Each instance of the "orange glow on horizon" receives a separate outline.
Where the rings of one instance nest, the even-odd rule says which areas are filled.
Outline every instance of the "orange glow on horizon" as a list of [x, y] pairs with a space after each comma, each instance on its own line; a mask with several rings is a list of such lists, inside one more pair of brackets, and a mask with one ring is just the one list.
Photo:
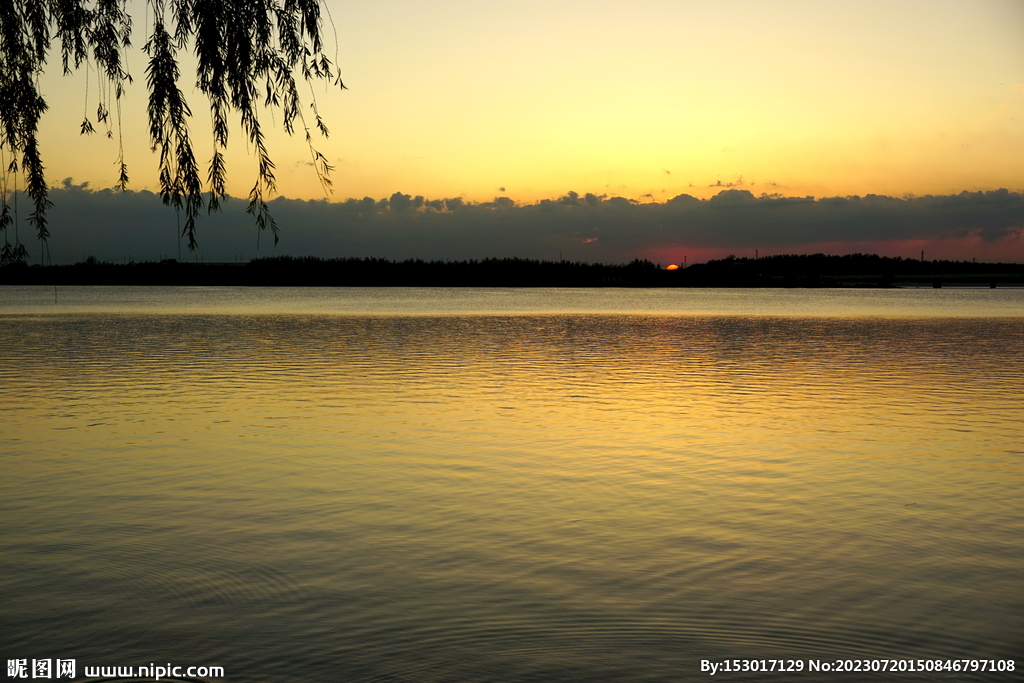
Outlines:
[[671, 264], [666, 267], [666, 270], [672, 271], [674, 270], [678, 270], [680, 266], [675, 264]]

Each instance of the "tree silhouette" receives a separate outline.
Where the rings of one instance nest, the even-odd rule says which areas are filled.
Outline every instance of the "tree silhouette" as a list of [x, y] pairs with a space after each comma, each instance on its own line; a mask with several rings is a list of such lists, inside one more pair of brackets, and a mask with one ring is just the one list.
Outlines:
[[[325, 54], [322, 35], [321, 0], [144, 0], [149, 26], [143, 50], [147, 56], [148, 126], [153, 151], [157, 153], [160, 191], [163, 202], [185, 213], [181, 235], [188, 237], [189, 250], [197, 248], [195, 220], [204, 206], [214, 212], [225, 197], [226, 168], [222, 152], [229, 140], [228, 114], [235, 112], [258, 160], [258, 174], [249, 196], [248, 210], [260, 230], [270, 229], [277, 243], [277, 229], [265, 199], [276, 190], [274, 166], [265, 145], [259, 107], [279, 109], [285, 132], [303, 130], [320, 182], [329, 189], [331, 165], [313, 146], [313, 134], [301, 107], [296, 76], [309, 83], [319, 79], [344, 89], [339, 70]], [[126, 67], [125, 54], [131, 46], [132, 18], [127, 12], [127, 0], [0, 0], [0, 193], [3, 199], [0, 228], [5, 233], [4, 262], [24, 261], [26, 252], [17, 237], [12, 245], [6, 231], [14, 222], [9, 197], [15, 197], [19, 177], [33, 206], [29, 218], [44, 249], [47, 241], [47, 185], [37, 140], [38, 123], [47, 106], [38, 86], [52, 46], [59, 45], [64, 73], [93, 67], [106, 87], [100, 87], [94, 122], [105, 128], [108, 137], [118, 136], [119, 188], [124, 189], [129, 181], [121, 139], [120, 102], [125, 86], [133, 80]], [[196, 86], [209, 101], [213, 125], [213, 152], [207, 167], [208, 198], [204, 201], [203, 184], [189, 132], [191, 110], [179, 85], [178, 53], [191, 49], [197, 58]], [[312, 126], [325, 136], [329, 133], [317, 109], [315, 97], [311, 99]], [[88, 115], [80, 125], [83, 135], [96, 132]]]

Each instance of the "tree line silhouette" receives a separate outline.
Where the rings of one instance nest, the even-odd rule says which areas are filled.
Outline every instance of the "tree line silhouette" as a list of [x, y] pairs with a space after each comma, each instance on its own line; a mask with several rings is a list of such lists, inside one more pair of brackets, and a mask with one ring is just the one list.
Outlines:
[[727, 257], [672, 270], [643, 258], [620, 264], [505, 258], [454, 261], [394, 260], [371, 258], [270, 257], [237, 263], [197, 263], [172, 260], [118, 264], [100, 261], [92, 257], [70, 266], [28, 266], [22, 263], [0, 267], [0, 284], [45, 284], [308, 286], [645, 287], [882, 287], [929, 284], [936, 286], [963, 284], [1024, 284], [1024, 264], [939, 260], [926, 261], [857, 253], [843, 256], [790, 254], [752, 258]]

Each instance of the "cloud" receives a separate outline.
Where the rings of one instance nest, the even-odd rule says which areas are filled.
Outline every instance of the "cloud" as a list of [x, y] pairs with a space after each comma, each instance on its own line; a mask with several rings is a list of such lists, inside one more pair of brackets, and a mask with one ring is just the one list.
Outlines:
[[[819, 198], [760, 194], [729, 188], [706, 200], [683, 194], [661, 202], [640, 203], [628, 198], [570, 191], [560, 197], [523, 205], [506, 196], [486, 202], [469, 202], [460, 197], [431, 199], [399, 192], [378, 200], [368, 197], [335, 203], [278, 198], [269, 203], [282, 234], [277, 248], [265, 234], [256, 252], [257, 231], [242, 199], [229, 199], [222, 213], [202, 217], [198, 226], [201, 257], [207, 261], [231, 261], [238, 255], [248, 258], [260, 255], [458, 259], [496, 257], [556, 258], [561, 250], [572, 260], [620, 262], [673, 250], [700, 253], [752, 251], [801, 252], [801, 245], [953, 242], [968, 239], [974, 244], [999, 244], [1008, 261], [1024, 259], [1024, 195], [1006, 190], [904, 198], [876, 195]], [[75, 262], [90, 254], [117, 262], [130, 255], [136, 261], [178, 256], [177, 221], [175, 214], [148, 191], [95, 190], [69, 182], [51, 190], [50, 249], [55, 263]], [[21, 237], [33, 234], [21, 216]], [[183, 250], [183, 258], [197, 258]]]

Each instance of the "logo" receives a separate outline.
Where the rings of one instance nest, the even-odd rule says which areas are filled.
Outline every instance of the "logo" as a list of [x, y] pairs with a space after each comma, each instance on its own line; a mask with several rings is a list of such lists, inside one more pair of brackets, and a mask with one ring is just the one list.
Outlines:
[[13, 678], [51, 679], [56, 678], [75, 678], [76, 667], [74, 659], [32, 659], [30, 664], [28, 659], [8, 659], [7, 664], [7, 677]]

